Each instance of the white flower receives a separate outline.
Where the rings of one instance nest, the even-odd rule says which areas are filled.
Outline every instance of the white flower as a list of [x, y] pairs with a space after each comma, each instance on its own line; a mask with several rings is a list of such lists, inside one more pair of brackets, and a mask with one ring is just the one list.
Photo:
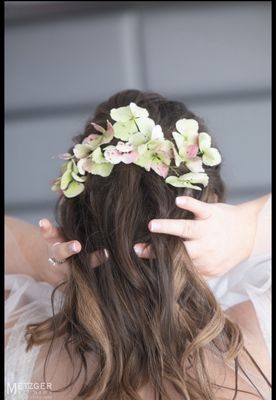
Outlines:
[[189, 144], [197, 144], [198, 142], [198, 130], [199, 126], [197, 121], [193, 119], [188, 119], [185, 118], [181, 119], [176, 122], [176, 126], [177, 132], [174, 131], [172, 134], [177, 146], [178, 150], [179, 150]]
[[121, 107], [116, 109], [112, 109], [110, 113], [112, 119], [117, 122], [113, 126], [114, 132], [114, 136], [119, 139], [126, 141], [128, 141], [131, 135], [135, 134], [139, 131], [145, 133], [152, 129], [154, 125], [154, 121], [148, 117], [149, 114], [147, 110], [138, 106], [132, 102], [129, 106]]
[[221, 160], [221, 156], [219, 152], [216, 148], [212, 148], [211, 145], [211, 139], [210, 135], [204, 132], [203, 132], [199, 134], [199, 147], [200, 151], [202, 154], [202, 159], [204, 164], [210, 166], [214, 166], [220, 164]]

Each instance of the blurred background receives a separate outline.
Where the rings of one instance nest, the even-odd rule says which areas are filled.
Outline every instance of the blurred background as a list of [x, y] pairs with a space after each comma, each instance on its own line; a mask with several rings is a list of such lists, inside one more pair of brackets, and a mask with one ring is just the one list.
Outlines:
[[271, 177], [271, 1], [218, 1], [214, 2], [186, 1], [141, 2], [129, 1], [122, 2], [96, 1], [83, 2], [51, 1], [5, 1], [5, 193], [6, 213], [36, 224], [41, 217], [53, 218], [53, 208], [58, 195], [50, 190], [50, 182], [60, 174], [61, 161], [51, 158], [71, 147], [71, 138], [81, 132], [88, 117], [94, 112], [96, 105], [117, 91], [129, 88], [156, 91], [170, 98], [184, 101], [187, 106], [205, 120], [223, 155], [223, 175], [228, 187], [227, 202], [233, 203], [254, 198], [270, 191]]

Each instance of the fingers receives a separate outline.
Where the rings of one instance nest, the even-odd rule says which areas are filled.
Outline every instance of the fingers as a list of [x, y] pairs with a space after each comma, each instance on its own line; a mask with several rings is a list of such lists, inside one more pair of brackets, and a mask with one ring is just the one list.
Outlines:
[[176, 197], [176, 205], [180, 208], [190, 211], [195, 215], [196, 219], [205, 219], [211, 216], [212, 206], [211, 204], [200, 201], [191, 197], [185, 196], [178, 196], [180, 197]]
[[[58, 260], [65, 260], [70, 257], [80, 252], [81, 250], [81, 244], [77, 241], [72, 241], [70, 242], [65, 242], [63, 243], [57, 242], [52, 245], [51, 244], [50, 250], [51, 256]], [[104, 249], [102, 250], [98, 250], [90, 254], [90, 257], [91, 267], [95, 268], [96, 267], [102, 264], [107, 260], [109, 256], [107, 251]]]
[[[39, 221], [39, 226], [44, 239], [48, 242], [49, 256], [61, 261], [62, 260], [66, 260], [70, 257], [80, 252], [82, 248], [81, 244], [77, 240], [66, 242], [60, 242], [63, 240], [57, 227], [53, 225], [50, 221], [44, 218]], [[102, 264], [107, 260], [109, 256], [107, 250], [103, 249], [104, 250], [98, 250], [90, 254], [91, 266], [94, 268]]]
[[45, 240], [49, 242], [49, 241], [56, 240], [59, 238], [60, 238], [60, 234], [58, 228], [53, 225], [48, 219], [44, 218], [39, 221], [39, 226], [42, 234]]
[[154, 254], [152, 252], [151, 246], [144, 243], [138, 243], [134, 245], [134, 250], [139, 257], [142, 258], [154, 258]]
[[51, 254], [51, 256], [58, 260], [65, 260], [75, 254], [79, 253], [81, 250], [81, 244], [77, 241], [72, 241], [70, 242], [65, 242], [63, 243], [57, 242], [51, 245], [49, 251]]
[[91, 252], [90, 258], [91, 266], [94, 268], [104, 263], [109, 257], [108, 251], [105, 249], [101, 250], [98, 250], [92, 253]]
[[177, 236], [184, 239], [197, 239], [200, 235], [200, 227], [199, 225], [200, 221], [191, 220], [175, 219], [155, 219], [150, 221], [148, 227], [151, 232], [167, 234]]

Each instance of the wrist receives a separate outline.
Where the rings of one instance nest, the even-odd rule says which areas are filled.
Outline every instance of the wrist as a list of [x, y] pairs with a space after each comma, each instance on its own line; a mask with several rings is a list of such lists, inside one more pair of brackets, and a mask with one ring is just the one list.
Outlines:
[[243, 249], [244, 250], [243, 255], [245, 259], [252, 255], [255, 246], [258, 226], [258, 222], [259, 216], [265, 205], [270, 195], [267, 195], [241, 204], [237, 206], [239, 210], [240, 214], [241, 225], [244, 230], [244, 235], [243, 240], [244, 244]]

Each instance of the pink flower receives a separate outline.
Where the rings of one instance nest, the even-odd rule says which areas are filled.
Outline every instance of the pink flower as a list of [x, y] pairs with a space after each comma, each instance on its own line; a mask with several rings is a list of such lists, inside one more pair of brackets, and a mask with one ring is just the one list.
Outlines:
[[108, 146], [106, 147], [104, 152], [104, 156], [106, 160], [113, 164], [117, 164], [121, 162], [128, 164], [135, 162], [138, 159], [139, 155], [137, 151], [136, 151], [131, 143], [118, 142], [116, 146]]

